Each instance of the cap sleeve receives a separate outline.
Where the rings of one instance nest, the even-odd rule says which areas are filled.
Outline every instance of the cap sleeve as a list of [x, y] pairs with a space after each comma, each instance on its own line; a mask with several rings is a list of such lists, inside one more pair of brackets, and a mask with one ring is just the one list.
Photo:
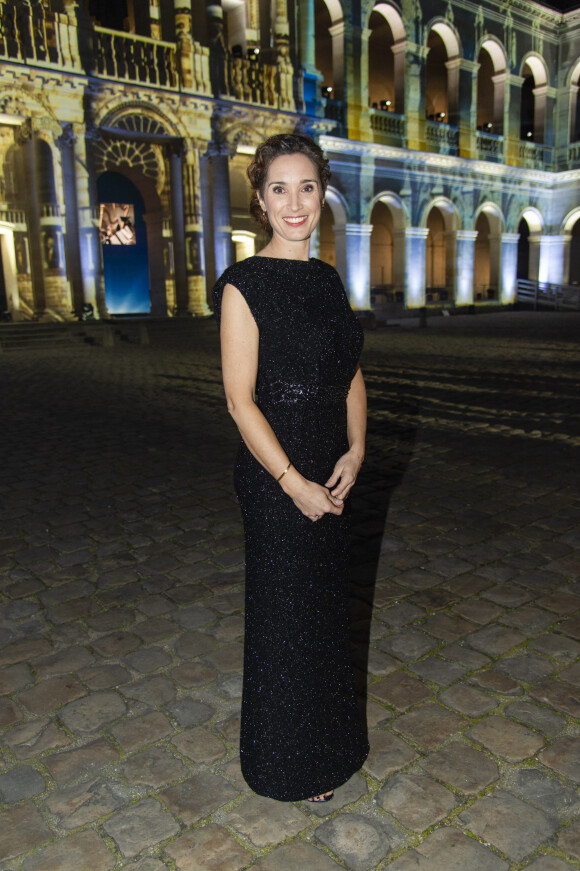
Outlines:
[[256, 274], [251, 270], [247, 261], [242, 261], [227, 268], [212, 289], [212, 296], [214, 304], [214, 310], [219, 327], [221, 316], [221, 309], [223, 293], [226, 284], [230, 284], [237, 288], [247, 303], [251, 313], [259, 328], [263, 319], [263, 301], [262, 284]]

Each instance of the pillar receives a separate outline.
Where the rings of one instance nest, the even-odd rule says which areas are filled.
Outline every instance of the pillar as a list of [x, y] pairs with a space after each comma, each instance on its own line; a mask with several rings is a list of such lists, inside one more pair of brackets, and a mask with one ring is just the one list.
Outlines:
[[504, 109], [504, 121], [503, 125], [504, 137], [504, 156], [508, 165], [519, 165], [519, 158], [521, 142], [520, 134], [521, 126], [521, 87], [524, 81], [523, 77], [506, 74], [506, 97]]
[[494, 88], [493, 132], [495, 135], [503, 135], [504, 129], [504, 117], [507, 73], [503, 71], [492, 76], [492, 80]]
[[397, 43], [393, 44], [391, 49], [394, 57], [394, 112], [401, 115], [405, 114], [405, 62], [407, 42], [404, 40]]
[[160, 0], [148, 0], [149, 4], [150, 26], [150, 35], [152, 39], [161, 40], [162, 38], [160, 14]]
[[79, 220], [80, 214], [76, 186], [74, 143], [75, 137], [73, 126], [69, 124], [64, 127], [63, 133], [58, 142], [61, 152], [64, 198], [67, 205], [67, 231], [65, 239], [66, 260], [67, 272], [71, 284], [72, 302], [72, 308], [76, 315], [80, 316], [85, 299], [82, 273], [80, 247]]
[[458, 104], [459, 150], [459, 156], [472, 159], [477, 157], [476, 123], [477, 115], [477, 76], [480, 64], [462, 58], [459, 63]]
[[505, 233], [501, 233], [501, 262], [500, 297], [502, 304], [510, 304], [515, 302], [517, 294], [517, 270], [519, 234]]
[[306, 74], [316, 75], [315, 52], [315, 21], [314, 0], [301, 0], [299, 7], [299, 20], [300, 28], [299, 32], [300, 44], [300, 65]]
[[40, 242], [40, 226], [38, 204], [33, 133], [29, 122], [22, 125], [17, 134], [18, 141], [23, 150], [23, 167], [27, 202], [31, 204], [28, 214], [28, 239], [33, 298], [30, 302], [35, 316], [40, 317], [44, 313], [45, 302], [44, 272]]
[[555, 235], [551, 236], [545, 235], [540, 237], [540, 254], [538, 279], [540, 283], [547, 283], [557, 285], [563, 284], [564, 268], [564, 260], [566, 235]]
[[425, 69], [427, 50], [426, 46], [406, 42], [404, 87], [405, 91], [405, 109], [407, 136], [407, 148], [414, 150], [426, 150], [425, 79]]
[[428, 228], [409, 227], [405, 229], [405, 270], [406, 307], [411, 308], [421, 307], [425, 305], [426, 257], [426, 243], [429, 232]]
[[356, 311], [367, 311], [371, 309], [370, 290], [370, 239], [373, 225], [348, 224], [335, 227], [335, 239], [337, 270], [343, 279], [351, 307]]
[[222, 273], [233, 261], [231, 216], [230, 193], [229, 164], [229, 154], [222, 150], [214, 152], [211, 156], [212, 184], [213, 198], [213, 226], [215, 267], [216, 277], [219, 277]]
[[172, 149], [170, 156], [171, 208], [172, 222], [173, 260], [175, 284], [175, 305], [177, 314], [186, 314], [188, 310], [187, 287], [187, 273], [185, 249], [184, 210], [182, 155], [181, 147]]
[[186, 258], [188, 311], [195, 316], [209, 316], [211, 312], [207, 300], [205, 254], [201, 184], [200, 159], [199, 150], [195, 143], [189, 142], [187, 148], [184, 164], [184, 200], [185, 222], [185, 246]]
[[342, 20], [329, 26], [329, 32], [331, 36], [332, 42], [333, 74], [333, 98], [340, 101], [344, 100], [344, 48], [345, 22]]
[[178, 0], [175, 9], [175, 26], [178, 69], [182, 86], [186, 88], [192, 88], [194, 85], [194, 74], [193, 76], [194, 65], [192, 29], [192, 17], [191, 0]]
[[474, 264], [475, 258], [475, 243], [478, 233], [477, 231], [463, 230], [456, 230], [456, 237], [455, 301], [455, 305], [468, 305], [473, 303]]

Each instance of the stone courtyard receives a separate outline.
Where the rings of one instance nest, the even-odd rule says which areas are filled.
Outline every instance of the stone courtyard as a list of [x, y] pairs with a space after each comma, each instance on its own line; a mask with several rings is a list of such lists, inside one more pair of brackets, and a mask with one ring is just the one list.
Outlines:
[[243, 538], [231, 477], [237, 436], [223, 402], [215, 321], [201, 320], [149, 329], [149, 344], [126, 342], [21, 350], [0, 356], [2, 433], [0, 489], [0, 871], [339, 871], [509, 871], [562, 871], [580, 867], [580, 314], [505, 312], [430, 319], [423, 330], [413, 318], [367, 333], [363, 366], [370, 398], [368, 455], [352, 498], [353, 558], [351, 597], [353, 654], [372, 747], [367, 763], [327, 804], [279, 803], [252, 794], [241, 778], [237, 746], [243, 641]]

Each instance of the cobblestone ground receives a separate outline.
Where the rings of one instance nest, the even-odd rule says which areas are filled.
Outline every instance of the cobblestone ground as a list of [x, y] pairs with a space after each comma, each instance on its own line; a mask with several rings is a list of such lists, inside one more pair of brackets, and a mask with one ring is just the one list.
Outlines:
[[516, 313], [433, 319], [425, 330], [410, 322], [368, 334], [364, 362], [370, 398], [369, 452], [352, 504], [355, 540], [352, 589], [353, 647], [361, 686], [368, 671], [367, 716], [372, 751], [365, 767], [326, 804], [280, 803], [254, 796], [241, 780], [237, 747], [242, 657], [243, 559], [241, 523], [230, 480], [236, 436], [222, 397], [215, 323], [202, 321], [151, 337], [151, 344], [14, 352], [1, 358], [0, 589], [0, 871], [243, 871], [313, 871], [389, 869], [393, 871], [497, 871], [526, 868], [543, 871], [580, 868], [580, 503], [579, 315]]

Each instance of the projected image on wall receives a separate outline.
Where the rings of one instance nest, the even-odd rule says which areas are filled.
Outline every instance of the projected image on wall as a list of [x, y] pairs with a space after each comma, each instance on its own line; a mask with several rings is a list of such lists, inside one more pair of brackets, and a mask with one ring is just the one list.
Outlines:
[[100, 220], [99, 225], [102, 244], [111, 245], [136, 245], [134, 204], [100, 203]]

